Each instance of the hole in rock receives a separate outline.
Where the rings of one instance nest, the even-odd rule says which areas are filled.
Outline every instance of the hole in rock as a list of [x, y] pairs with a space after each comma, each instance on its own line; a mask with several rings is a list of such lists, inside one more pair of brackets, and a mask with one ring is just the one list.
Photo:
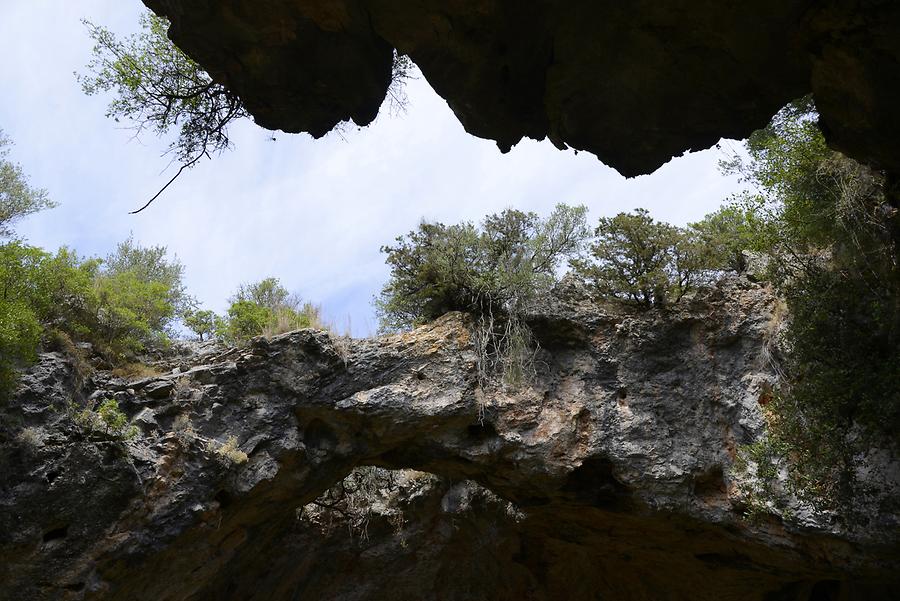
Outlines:
[[589, 457], [583, 461], [581, 465], [571, 472], [561, 490], [568, 493], [578, 501], [592, 506], [612, 510], [621, 510], [627, 508], [631, 503], [631, 497], [629, 489], [615, 478], [612, 462], [604, 457]]
[[63, 539], [67, 537], [68, 526], [62, 526], [64, 527], [55, 528], [45, 532], [42, 538], [43, 542], [46, 543], [54, 541]]
[[54, 471], [49, 471], [45, 476], [46, 479], [49, 484], [52, 484], [59, 475], [58, 473]]
[[78, 582], [67, 584], [62, 587], [66, 590], [74, 592], [78, 592], [82, 591], [85, 587], [85, 582]]
[[219, 490], [214, 496], [214, 500], [218, 503], [220, 508], [223, 509], [227, 508], [231, 503], [232, 499], [230, 494], [224, 490]]
[[317, 419], [313, 419], [305, 428], [303, 432], [303, 440], [305, 445], [310, 448], [315, 449], [332, 450], [337, 446], [338, 440], [337, 436], [331, 427], [328, 426], [324, 421]]
[[727, 495], [727, 486], [725, 480], [723, 469], [720, 465], [715, 465], [705, 472], [694, 475], [694, 492], [696, 496], [705, 501], [709, 501]]
[[53, 529], [47, 532], [43, 536], [43, 542], [50, 542], [50, 541], [63, 539], [67, 537], [68, 526], [64, 526], [62, 527]]
[[823, 580], [815, 583], [810, 592], [809, 601], [837, 601], [840, 597], [841, 587], [841, 583], [836, 580]]
[[472, 424], [467, 427], [467, 437], [470, 441], [479, 442], [498, 437], [497, 436], [497, 432], [494, 426], [487, 422]]

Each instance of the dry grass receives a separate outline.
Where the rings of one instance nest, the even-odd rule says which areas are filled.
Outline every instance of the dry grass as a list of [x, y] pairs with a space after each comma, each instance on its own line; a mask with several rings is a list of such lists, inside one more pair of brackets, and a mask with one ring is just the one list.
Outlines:
[[58, 329], [52, 329], [47, 332], [47, 347], [51, 350], [59, 352], [63, 354], [70, 359], [74, 368], [77, 381], [82, 384], [93, 372], [93, 366], [90, 364], [84, 351], [78, 349], [68, 334]]
[[226, 441], [215, 449], [215, 453], [229, 463], [232, 464], [240, 465], [248, 461], [248, 455], [239, 449], [237, 438], [234, 436], [229, 436]]
[[193, 427], [193, 424], [188, 414], [182, 413], [175, 418], [172, 425], [172, 430], [183, 444], [188, 444], [196, 437], [196, 433]]
[[140, 379], [144, 378], [160, 376], [162, 372], [152, 366], [136, 362], [122, 365], [115, 368], [110, 372], [113, 376], [130, 380]]
[[16, 438], [22, 444], [32, 448], [37, 448], [41, 446], [42, 442], [42, 438], [39, 429], [34, 427], [26, 427], [17, 434]]

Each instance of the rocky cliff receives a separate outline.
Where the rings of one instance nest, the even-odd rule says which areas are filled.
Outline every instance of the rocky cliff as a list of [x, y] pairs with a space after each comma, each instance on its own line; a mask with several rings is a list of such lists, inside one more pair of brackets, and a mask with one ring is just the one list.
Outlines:
[[[242, 600], [317, 599], [747, 600], [887, 599], [900, 583], [897, 508], [872, 506], [867, 527], [849, 532], [827, 516], [802, 509], [753, 522], [743, 518], [747, 494], [732, 470], [737, 447], [759, 438], [763, 424], [759, 405], [775, 378], [771, 354], [781, 315], [769, 290], [745, 279], [731, 278], [668, 311], [629, 314], [568, 291], [529, 321], [541, 345], [533, 381], [516, 389], [479, 382], [466, 319], [455, 313], [407, 334], [350, 342], [311, 329], [255, 341], [246, 348], [222, 349], [207, 345], [157, 362], [162, 375], [128, 380], [100, 370], [85, 376], [61, 353], [46, 353], [24, 377], [19, 392], [0, 409], [0, 593], [2, 599]], [[124, 441], [78, 419], [78, 409], [114, 397], [140, 433]]]
[[550, 140], [558, 146], [589, 151], [628, 177], [652, 171], [675, 155], [712, 146], [722, 137], [745, 138], [791, 100], [814, 92], [829, 143], [857, 159], [900, 175], [900, 120], [895, 107], [900, 103], [900, 5], [895, 0], [754, 0], [739, 2], [716, 0], [452, 0], [143, 0], [152, 10], [171, 19], [170, 37], [221, 82], [239, 94], [258, 123], [266, 128], [323, 135], [344, 119], [364, 125], [374, 120], [389, 85], [393, 50], [409, 55], [470, 134], [495, 140], [504, 152], [524, 137]]

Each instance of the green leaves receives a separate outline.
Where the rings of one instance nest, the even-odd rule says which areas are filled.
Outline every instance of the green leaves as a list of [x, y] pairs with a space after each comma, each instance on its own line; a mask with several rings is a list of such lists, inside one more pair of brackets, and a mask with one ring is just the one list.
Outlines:
[[556, 279], [556, 270], [562, 261], [580, 252], [588, 233], [585, 222], [586, 208], [558, 205], [548, 219], [511, 209], [486, 217], [480, 227], [468, 222], [450, 226], [437, 223], [422, 223], [417, 230], [397, 238], [395, 245], [381, 247], [392, 272], [377, 302], [383, 330], [402, 330], [436, 318], [449, 311], [457, 310], [479, 315], [490, 312], [506, 315], [522, 311], [538, 295], [548, 290]]
[[164, 343], [167, 331], [176, 315], [183, 295], [180, 262], [166, 260], [164, 247], [142, 248], [129, 239], [110, 258], [106, 266], [101, 259], [84, 259], [64, 247], [54, 255], [16, 241], [0, 245], [0, 346], [1, 353], [0, 378], [11, 383], [15, 367], [32, 360], [45, 326], [66, 332], [72, 339], [92, 342], [97, 350], [116, 360]]
[[215, 333], [217, 326], [217, 316], [213, 311], [207, 310], [189, 310], [184, 316], [183, 320], [186, 327], [187, 327], [197, 335], [202, 342], [205, 336], [210, 339]]
[[142, 32], [121, 40], [106, 28], [83, 21], [95, 43], [92, 60], [87, 67], [90, 75], [79, 75], [78, 79], [86, 95], [110, 92], [114, 94], [107, 111], [107, 117], [130, 120], [138, 133], [148, 128], [159, 136], [174, 130], [178, 130], [178, 136], [168, 147], [182, 165], [188, 165], [200, 157], [229, 148], [228, 126], [234, 121], [248, 116], [239, 98], [224, 87], [214, 82], [210, 76], [170, 41], [166, 35], [168, 24], [166, 20], [149, 12], [141, 17]]
[[571, 264], [576, 273], [593, 284], [601, 294], [609, 298], [624, 300], [644, 308], [675, 302], [705, 279], [713, 268], [710, 264], [709, 252], [695, 231], [655, 221], [646, 210], [640, 208], [631, 213], [621, 213], [611, 218], [600, 218], [596, 231], [596, 238], [590, 247], [592, 260], [576, 259]]
[[10, 162], [7, 158], [11, 142], [0, 129], [0, 237], [8, 237], [12, 235], [12, 225], [18, 220], [25, 216], [46, 209], [51, 208], [56, 205], [49, 199], [45, 190], [34, 188], [30, 185], [20, 165]]
[[216, 324], [216, 334], [225, 341], [231, 343], [241, 343], [260, 335], [270, 336], [308, 327], [323, 327], [319, 308], [311, 303], [305, 302], [282, 286], [278, 279], [269, 277], [254, 283], [241, 285], [232, 300], [225, 319], [213, 317]]
[[852, 510], [854, 495], [859, 493], [856, 475], [871, 447], [895, 445], [900, 419], [900, 269], [897, 264], [896, 212], [887, 198], [882, 175], [826, 147], [811, 99], [805, 98], [786, 107], [775, 116], [769, 126], [753, 134], [746, 144], [750, 161], [731, 161], [724, 169], [738, 173], [754, 187], [755, 193], [744, 196], [744, 215], [722, 213], [705, 223], [703, 234], [724, 240], [723, 249], [736, 239], [745, 239], [769, 256], [770, 277], [788, 305], [790, 317], [783, 335], [781, 366], [785, 375], [769, 409], [768, 443], [790, 456], [789, 469], [798, 493], [825, 507]]

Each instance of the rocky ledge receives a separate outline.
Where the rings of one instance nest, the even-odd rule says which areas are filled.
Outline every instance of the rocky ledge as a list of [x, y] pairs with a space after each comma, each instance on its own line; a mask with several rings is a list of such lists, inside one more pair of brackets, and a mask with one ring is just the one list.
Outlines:
[[[759, 404], [776, 378], [771, 355], [781, 313], [768, 288], [731, 277], [672, 309], [633, 315], [567, 293], [530, 321], [541, 346], [532, 383], [515, 389], [479, 383], [467, 320], [455, 313], [410, 333], [367, 340], [340, 340], [308, 329], [233, 349], [211, 347], [163, 360], [156, 366], [167, 373], [130, 381], [99, 370], [84, 378], [61, 353], [44, 353], [0, 414], [0, 598], [163, 600], [381, 599], [768, 600], [887, 599], [899, 583], [898, 514], [875, 508], [865, 529], [847, 532], [826, 516], [799, 510], [799, 518], [744, 519], [747, 496], [732, 469], [737, 448], [760, 437], [763, 424]], [[107, 398], [114, 398], [140, 432], [128, 441], [85, 426], [75, 410]]]
[[218, 80], [239, 94], [260, 126], [321, 136], [345, 119], [364, 126], [375, 118], [389, 88], [393, 49], [409, 56], [470, 134], [494, 140], [504, 152], [524, 137], [550, 140], [556, 145], [591, 152], [626, 176], [648, 173], [682, 152], [710, 147], [722, 137], [741, 139], [762, 126], [787, 102], [813, 92], [830, 145], [860, 160], [900, 175], [900, 120], [895, 109], [900, 99], [900, 4], [894, 0], [755, 0], [740, 2], [713, 0], [465, 0], [143, 0], [152, 10], [171, 19], [170, 37]]

